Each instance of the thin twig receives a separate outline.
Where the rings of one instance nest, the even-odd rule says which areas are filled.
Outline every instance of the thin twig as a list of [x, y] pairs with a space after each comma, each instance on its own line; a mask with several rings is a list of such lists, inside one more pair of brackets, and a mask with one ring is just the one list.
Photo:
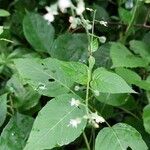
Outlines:
[[84, 131], [83, 134], [83, 135], [85, 142], [86, 145], [88, 150], [91, 150], [90, 147], [87, 137]]

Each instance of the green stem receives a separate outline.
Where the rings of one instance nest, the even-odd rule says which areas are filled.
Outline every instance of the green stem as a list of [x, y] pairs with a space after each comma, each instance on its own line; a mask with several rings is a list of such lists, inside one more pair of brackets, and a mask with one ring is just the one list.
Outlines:
[[88, 69], [88, 78], [86, 90], [86, 101], [85, 99], [86, 107], [86, 111], [88, 115], [89, 113], [88, 105], [89, 95], [90, 84], [91, 78], [91, 71], [92, 70]]
[[15, 44], [14, 43], [14, 41], [8, 40], [10, 39], [0, 38], [0, 41], [5, 41], [11, 43]]
[[120, 42], [124, 44], [125, 44], [126, 40], [130, 34], [131, 30], [134, 25], [135, 19], [136, 19], [137, 11], [141, 3], [141, 1], [139, 0], [137, 0], [135, 7], [133, 11], [133, 14], [130, 22], [125, 32], [125, 35], [121, 37]]
[[83, 136], [85, 141], [86, 147], [87, 145], [87, 150], [91, 150], [87, 137], [85, 133], [86, 132], [83, 132]]

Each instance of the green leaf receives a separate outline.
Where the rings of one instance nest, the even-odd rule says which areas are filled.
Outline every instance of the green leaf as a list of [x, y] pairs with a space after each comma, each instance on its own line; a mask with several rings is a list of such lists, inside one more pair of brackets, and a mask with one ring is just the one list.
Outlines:
[[83, 117], [85, 113], [83, 108], [81, 106], [80, 108], [69, 105], [72, 98], [79, 99], [79, 97], [77, 97], [71, 94], [65, 94], [53, 99], [49, 102], [46, 105], [39, 113], [35, 121], [29, 138], [26, 146], [24, 150], [28, 150], [35, 149], [37, 150], [50, 149], [64, 145], [66, 145], [75, 140], [83, 131], [87, 122], [83, 119], [80, 124], [78, 124], [77, 128], [73, 128], [70, 124], [69, 126], [70, 119], [82, 118]]
[[1, 27], [0, 25], [0, 36], [2, 34], [4, 30], [2, 25]]
[[[108, 20], [109, 19], [109, 15], [105, 8], [103, 7], [101, 7], [101, 5], [94, 4], [93, 6], [93, 10], [96, 10], [96, 14], [95, 19], [98, 20]], [[93, 17], [93, 16], [92, 15], [92, 17]]]
[[108, 43], [101, 45], [95, 53], [93, 53], [93, 55], [96, 61], [96, 64], [95, 64], [97, 67], [102, 66], [100, 67], [110, 68], [112, 66], [112, 62], [110, 56], [110, 44]]
[[150, 135], [150, 104], [146, 106], [143, 111], [143, 120], [145, 129]]
[[[15, 60], [15, 64], [17, 69], [19, 72], [20, 76], [36, 90], [41, 94], [48, 96], [54, 97], [68, 92], [70, 91], [70, 88], [73, 84], [75, 82], [82, 84], [86, 84], [87, 80], [87, 66], [83, 64], [75, 62], [65, 62], [57, 60], [57, 59], [48, 58], [44, 60], [36, 59], [21, 59]], [[28, 68], [32, 68], [31, 70]]]
[[71, 60], [76, 61], [80, 60], [82, 61], [86, 59], [87, 57], [87, 52], [86, 54], [88, 47], [88, 43], [87, 36], [84, 34], [71, 34], [68, 33], [61, 35], [55, 40], [50, 52], [51, 56], [58, 59], [63, 60]]
[[0, 142], [0, 148], [3, 150], [22, 150], [24, 148], [25, 144], [30, 132], [32, 126], [33, 120], [32, 118], [18, 113], [14, 116], [13, 116], [3, 130], [1, 135]]
[[49, 52], [53, 42], [54, 36], [54, 29], [52, 25], [47, 23], [40, 15], [32, 13], [27, 13], [23, 21], [23, 28], [24, 34], [29, 43], [31, 44], [36, 51], [43, 52]]
[[125, 23], [129, 24], [132, 18], [132, 14], [133, 12], [125, 9], [121, 7], [119, 7], [118, 12], [119, 10], [119, 15], [122, 21]]
[[0, 9], [0, 17], [6, 17], [10, 16], [10, 13], [7, 11], [3, 9]]
[[110, 72], [103, 68], [99, 68], [95, 70], [92, 77], [91, 86], [94, 91], [98, 91], [104, 93], [112, 93], [110, 94], [117, 93], [134, 93], [134, 92], [122, 78], [118, 75], [112, 72]]
[[136, 81], [141, 81], [141, 77], [135, 72], [129, 69], [123, 68], [116, 68], [115, 71], [118, 75], [122, 77], [127, 83], [131, 84], [135, 84]]
[[137, 130], [130, 126], [126, 124], [122, 123], [119, 123], [115, 125], [111, 128], [109, 127], [107, 127], [101, 130], [97, 136], [96, 140], [95, 149], [96, 150], [125, 150], [130, 147], [133, 150], [148, 150], [148, 148], [144, 141], [143, 140], [140, 134]]
[[112, 67], [127, 67], [131, 68], [142, 67], [146, 67], [148, 64], [146, 60], [145, 62], [145, 59], [139, 57], [132, 54], [125, 46], [120, 43], [111, 43], [110, 55], [112, 59], [113, 65]]
[[95, 37], [91, 43], [91, 51], [93, 52], [97, 51], [97, 50], [99, 46], [98, 39], [96, 38]]
[[32, 108], [38, 104], [40, 96], [37, 91], [34, 90], [31, 86], [27, 85], [23, 85], [23, 83], [15, 73], [11, 78], [9, 81], [8, 79], [7, 86], [9, 90], [12, 94], [13, 98], [13, 103], [14, 107], [20, 110], [20, 111], [29, 110], [31, 108]]
[[95, 97], [97, 98], [96, 99], [101, 102], [109, 105], [116, 106], [120, 106], [126, 103], [126, 102], [129, 98], [129, 95], [127, 94], [112, 94], [104, 93], [100, 93], [100, 95]]
[[150, 82], [147, 80], [141, 80], [141, 78], [138, 74], [131, 70], [124, 68], [117, 68], [115, 69], [117, 74], [123, 78], [127, 83], [136, 85], [137, 86], [141, 88], [146, 90], [150, 90]]
[[130, 42], [130, 49], [134, 51], [135, 54], [139, 54], [142, 58], [149, 62], [150, 62], [150, 54], [149, 49], [150, 47], [145, 43], [141, 41], [133, 40], [131, 41]]
[[145, 3], [150, 3], [150, 0], [144, 0]]
[[7, 94], [4, 94], [0, 96], [0, 127], [1, 127], [5, 120], [7, 112]]

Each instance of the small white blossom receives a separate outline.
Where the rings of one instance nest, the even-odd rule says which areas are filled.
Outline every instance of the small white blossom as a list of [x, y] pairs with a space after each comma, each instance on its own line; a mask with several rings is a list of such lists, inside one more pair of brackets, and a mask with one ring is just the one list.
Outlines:
[[95, 120], [96, 123], [101, 123], [105, 122], [105, 119], [97, 114], [97, 112], [93, 113], [92, 112], [91, 117], [94, 121]]
[[57, 5], [55, 4], [50, 7], [46, 6], [45, 8], [47, 11], [47, 13], [43, 16], [45, 20], [47, 20], [49, 23], [54, 21], [54, 15], [57, 15], [58, 14], [57, 9]]
[[78, 25], [80, 24], [80, 19], [78, 18], [76, 18], [72, 16], [69, 17], [69, 22], [72, 24], [69, 26], [73, 29], [75, 29], [77, 26]]
[[97, 114], [97, 112], [93, 113], [91, 113], [87, 115], [86, 114], [83, 118], [88, 120], [88, 121], [93, 127], [98, 128], [99, 128], [99, 123], [101, 123], [105, 122], [105, 119]]
[[125, 4], [125, 8], [128, 9], [132, 9], [134, 5], [133, 0], [127, 0]]
[[107, 27], [107, 22], [102, 20], [102, 21], [99, 22], [100, 24]]
[[99, 96], [100, 94], [101, 93], [97, 90], [94, 90], [94, 92], [95, 96]]
[[81, 15], [85, 10], [85, 4], [83, 0], [79, 0], [77, 4], [77, 6], [76, 11], [77, 15]]
[[90, 8], [86, 8], [86, 10], [91, 11], [91, 12], [94, 11], [94, 10]]
[[81, 122], [81, 119], [79, 118], [75, 118], [77, 119], [70, 119], [69, 125], [67, 126], [72, 126], [73, 128], [77, 128], [78, 124], [82, 123]]
[[58, 3], [58, 5], [60, 9], [63, 13], [65, 13], [67, 8], [71, 7], [72, 3], [71, 0], [59, 0]]
[[99, 36], [99, 40], [101, 43], [105, 43], [106, 41], [106, 37], [105, 36], [101, 36], [100, 38]]
[[41, 83], [39, 83], [38, 88], [38, 89], [42, 90], [46, 90], [47, 89], [45, 84]]
[[93, 120], [91, 123], [94, 128], [99, 128], [99, 124], [97, 123]]
[[43, 16], [45, 20], [47, 20], [49, 22], [53, 22], [54, 20], [54, 15], [52, 13], [48, 13]]
[[80, 89], [80, 87], [76, 85], [74, 88], [75, 91], [79, 91]]
[[78, 107], [80, 105], [80, 101], [73, 98], [72, 98], [70, 103], [72, 107], [73, 106]]

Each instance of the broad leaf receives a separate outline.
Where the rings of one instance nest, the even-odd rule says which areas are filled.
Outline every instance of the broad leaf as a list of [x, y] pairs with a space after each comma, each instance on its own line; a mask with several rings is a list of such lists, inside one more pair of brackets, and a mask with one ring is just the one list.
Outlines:
[[112, 59], [113, 65], [112, 67], [127, 67], [131, 68], [140, 67], [144, 67], [148, 65], [147, 61], [145, 61], [145, 59], [139, 57], [132, 54], [125, 46], [120, 43], [111, 43], [110, 55]]
[[78, 124], [77, 128], [71, 126], [69, 123], [71, 119], [81, 118], [83, 117], [85, 113], [83, 108], [81, 106], [80, 108], [73, 106], [71, 106], [70, 102], [72, 98], [79, 99], [79, 97], [77, 97], [72, 94], [66, 94], [58, 97], [54, 99], [47, 103], [45, 107], [40, 111], [35, 121], [29, 138], [26, 146], [24, 150], [28, 150], [35, 149], [37, 150], [50, 149], [64, 145], [68, 144], [76, 139], [82, 133], [84, 129], [86, 124], [86, 120], [82, 120], [80, 124]]
[[122, 78], [118, 75], [112, 72], [110, 72], [103, 68], [99, 68], [95, 70], [92, 77], [91, 86], [94, 91], [98, 91], [104, 93], [112, 93], [110, 94], [117, 93], [134, 93], [134, 92]]
[[118, 10], [119, 14], [119, 15], [121, 19], [123, 22], [128, 24], [128, 22], [129, 24], [132, 18], [132, 14], [133, 12], [125, 9], [121, 7], [120, 6]]
[[24, 85], [22, 81], [21, 80], [17, 75], [13, 75], [11, 79], [9, 81], [8, 79], [7, 86], [8, 90], [12, 93], [13, 100], [13, 104], [15, 108], [19, 109], [20, 111], [27, 110], [31, 108], [32, 108], [38, 104], [40, 97], [40, 96], [37, 91], [36, 91], [29, 85]]
[[108, 127], [101, 130], [98, 135], [96, 139], [95, 150], [126, 150], [127, 148], [131, 148], [133, 150], [148, 150], [148, 148], [144, 141], [143, 140], [140, 134], [137, 130], [130, 126], [126, 124], [122, 123], [115, 124], [112, 128]]
[[127, 83], [132, 84], [133, 84], [137, 81], [141, 81], [141, 77], [135, 72], [129, 69], [123, 68], [116, 68], [115, 70], [117, 74], [123, 78]]
[[143, 120], [145, 129], [150, 135], [150, 104], [146, 106], [143, 111]]
[[2, 26], [0, 26], [0, 35], [3, 33], [4, 29], [4, 27]]
[[31, 117], [19, 114], [18, 112], [15, 116], [13, 116], [3, 130], [1, 135], [0, 142], [0, 148], [3, 150], [22, 150], [24, 148], [25, 144], [30, 132], [32, 126], [33, 120]]
[[117, 68], [115, 69], [117, 74], [123, 78], [127, 83], [136, 85], [137, 86], [141, 88], [146, 90], [150, 90], [150, 81], [146, 80], [142, 80], [140, 76], [135, 72], [131, 70], [124, 68]]
[[[55, 96], [69, 92], [70, 89], [69, 89], [73, 84], [75, 82], [83, 84], [86, 84], [87, 80], [87, 66], [77, 62], [65, 62], [57, 60], [57, 59], [48, 58], [44, 60], [36, 59], [19, 59], [15, 61], [16, 67], [19, 72], [19, 73], [24, 80], [28, 83], [41, 94], [49, 96]], [[31, 68], [33, 69], [28, 69]]]
[[96, 61], [96, 64], [95, 64], [97, 67], [102, 66], [100, 67], [111, 68], [112, 64], [112, 62], [110, 56], [110, 45], [111, 44], [107, 43], [105, 44], [104, 44], [98, 48], [98, 50], [94, 53], [93, 54], [94, 57]]
[[88, 42], [87, 37], [85, 34], [71, 34], [68, 33], [64, 34], [58, 37], [54, 42], [50, 52], [51, 56], [58, 59], [63, 60], [68, 60], [79, 61], [77, 60], [85, 61], [85, 60], [87, 57]]
[[31, 13], [27, 13], [23, 21], [23, 28], [24, 34], [29, 43], [32, 45], [35, 50], [42, 52], [49, 52], [53, 42], [54, 36], [54, 29], [52, 25], [47, 23], [42, 16], [41, 16], [37, 14]]
[[100, 95], [95, 97], [97, 98], [96, 99], [101, 102], [107, 104], [114, 106], [120, 106], [126, 103], [126, 101], [131, 97], [127, 94], [112, 94], [104, 93], [100, 93]]
[[7, 112], [7, 94], [4, 94], [0, 96], [0, 127], [1, 127], [5, 120]]
[[130, 42], [130, 50], [131, 48], [134, 52], [135, 53], [140, 55], [141, 57], [149, 62], [150, 62], [150, 50], [149, 52], [150, 47], [145, 43], [141, 41], [133, 40], [131, 41]]
[[9, 12], [3, 9], [0, 9], [0, 17], [7, 17], [11, 14]]

